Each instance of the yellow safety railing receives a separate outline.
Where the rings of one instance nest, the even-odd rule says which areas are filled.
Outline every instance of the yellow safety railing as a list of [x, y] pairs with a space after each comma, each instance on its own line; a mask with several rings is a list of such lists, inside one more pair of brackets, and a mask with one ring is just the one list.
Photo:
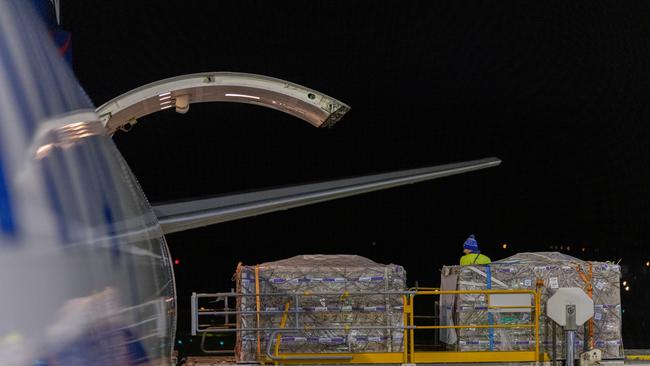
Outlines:
[[[431, 290], [417, 291], [413, 294], [409, 295], [404, 307], [405, 317], [409, 321], [405, 324], [409, 331], [405, 344], [405, 349], [408, 345], [409, 354], [408, 363], [447, 363], [470, 362], [537, 362], [544, 358], [540, 354], [539, 327], [540, 305], [541, 291], [536, 290]], [[522, 309], [527, 308], [534, 312], [533, 320], [527, 324], [448, 325], [441, 325], [425, 326], [415, 324], [414, 310], [414, 300], [416, 296], [428, 296], [452, 295], [486, 295], [488, 303], [487, 309]], [[489, 328], [493, 329], [508, 328], [534, 328], [535, 351], [471, 351], [451, 352], [447, 351], [431, 352], [423, 352], [415, 351], [415, 330], [456, 329], [464, 328]], [[526, 306], [503, 306], [491, 305], [489, 296], [498, 294], [530, 294], [534, 305]]]
[[[285, 328], [287, 322], [289, 309], [291, 302], [286, 302], [285, 307], [282, 317], [280, 325], [280, 328]], [[279, 350], [281, 342], [281, 336], [282, 335], [278, 334], [276, 339], [275, 350], [275, 356], [279, 356]]]
[[[275, 351], [276, 363], [278, 359], [287, 364], [295, 363], [310, 364], [308, 363], [365, 364], [380, 363], [384, 364], [397, 363], [453, 363], [476, 362], [536, 362], [547, 359], [547, 355], [540, 355], [539, 327], [540, 305], [541, 291], [537, 290], [455, 290], [449, 291], [434, 288], [430, 289], [412, 291], [402, 296], [404, 305], [403, 310], [404, 337], [403, 352], [336, 353], [336, 358], [329, 359], [323, 359], [324, 354], [311, 355], [315, 358], [310, 359], [310, 354], [285, 353], [280, 355], [276, 346]], [[485, 324], [463, 325], [415, 325], [415, 315], [414, 303], [415, 297], [441, 295], [486, 295], [488, 304], [486, 309], [530, 309], [534, 314], [530, 323], [522, 324]], [[415, 330], [463, 329], [464, 328], [490, 328], [494, 329], [513, 328], [533, 328], [535, 348], [530, 351], [445, 351], [429, 352], [415, 351]], [[507, 306], [491, 305], [490, 296], [498, 294], [529, 294], [533, 300], [530, 306]]]
[[[511, 362], [535, 362], [548, 360], [548, 356], [540, 354], [540, 308], [541, 288], [539, 283], [536, 290], [441, 290], [436, 288], [418, 289], [414, 291], [384, 293], [384, 295], [401, 297], [403, 305], [402, 316], [403, 325], [369, 326], [360, 326], [359, 329], [381, 329], [391, 332], [397, 331], [403, 334], [402, 348], [397, 352], [297, 353], [280, 353], [282, 336], [303, 332], [297, 325], [299, 310], [297, 305], [301, 296], [314, 296], [312, 293], [299, 294], [293, 293], [285, 295], [277, 294], [271, 295], [294, 297], [286, 302], [283, 310], [268, 312], [275, 315], [281, 313], [280, 325], [273, 328], [262, 328], [258, 325], [261, 314], [267, 314], [260, 309], [259, 294], [249, 295], [231, 293], [211, 294], [201, 294], [197, 296], [254, 296], [256, 311], [233, 310], [221, 311], [210, 310], [203, 313], [210, 315], [246, 314], [254, 316], [256, 327], [248, 330], [256, 333], [271, 332], [267, 337], [265, 353], [261, 348], [261, 342], [256, 342], [260, 363], [285, 364], [389, 364]], [[457, 325], [416, 325], [415, 306], [415, 298], [429, 296], [434, 297], [443, 295], [485, 295], [487, 302], [487, 310], [506, 312], [517, 309], [528, 309], [531, 313], [531, 322], [520, 324], [479, 324]], [[534, 338], [534, 350], [512, 351], [421, 351], [415, 349], [415, 332], [419, 330], [466, 329], [487, 329], [529, 328], [533, 330]], [[502, 295], [527, 294], [531, 296], [530, 305], [498, 305], [492, 301], [491, 296]], [[240, 328], [234, 329], [201, 328], [199, 332], [238, 332]], [[347, 332], [355, 326], [325, 327], [308, 329], [310, 330], [343, 330]], [[291, 314], [295, 315], [295, 324], [291, 327], [287, 326]], [[356, 294], [344, 292], [341, 298]], [[338, 293], [323, 293], [330, 297]], [[192, 302], [196, 306], [196, 298]], [[197, 325], [199, 320], [193, 320]]]

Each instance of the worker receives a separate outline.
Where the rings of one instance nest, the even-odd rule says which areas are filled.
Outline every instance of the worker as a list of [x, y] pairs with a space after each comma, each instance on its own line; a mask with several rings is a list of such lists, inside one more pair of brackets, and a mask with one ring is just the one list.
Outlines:
[[491, 263], [490, 258], [480, 253], [477, 242], [474, 235], [472, 233], [466, 240], [463, 245], [463, 251], [465, 255], [461, 257], [460, 261], [460, 265], [482, 265]]

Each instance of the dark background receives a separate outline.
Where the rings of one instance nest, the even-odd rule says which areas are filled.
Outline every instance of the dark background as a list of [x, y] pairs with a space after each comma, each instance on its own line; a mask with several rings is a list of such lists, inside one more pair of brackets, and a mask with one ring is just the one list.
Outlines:
[[496, 156], [504, 161], [498, 168], [224, 224], [167, 236], [171, 252], [181, 263], [175, 267], [180, 306], [179, 335], [189, 332], [189, 293], [229, 290], [236, 263], [255, 264], [307, 253], [358, 254], [383, 263], [397, 263], [406, 267], [410, 284], [437, 285], [441, 265], [457, 263], [465, 237], [475, 232], [482, 251], [494, 260], [519, 252], [557, 250], [583, 259], [621, 261], [624, 279], [630, 282], [630, 292], [623, 292], [625, 347], [650, 347], [644, 330], [648, 324], [649, 276], [650, 187], [649, 161], [650, 3], [645, 1], [535, 2], [382, 1], [138, 2], [63, 1], [62, 26], [73, 33], [73, 62], [77, 75], [96, 105], [143, 84], [176, 75], [206, 71], [234, 71], [256, 73], [284, 79], [324, 92], [353, 106], [351, 111], [333, 130], [318, 130], [292, 117], [259, 107], [233, 104], [193, 105], [186, 116], [167, 111], [143, 119], [128, 133], [117, 133], [114, 139], [152, 203]]

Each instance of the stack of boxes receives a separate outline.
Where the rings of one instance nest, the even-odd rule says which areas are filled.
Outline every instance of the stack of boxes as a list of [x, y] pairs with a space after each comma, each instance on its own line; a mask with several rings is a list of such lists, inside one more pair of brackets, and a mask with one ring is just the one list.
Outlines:
[[[272, 331], [246, 331], [247, 328], [300, 328], [299, 332], [284, 332], [280, 342], [280, 353], [334, 353], [357, 352], [403, 352], [403, 300], [401, 295], [388, 293], [406, 291], [406, 274], [402, 266], [379, 264], [363, 257], [351, 255], [304, 255], [254, 266], [240, 266], [235, 275], [238, 293], [252, 295], [238, 299], [237, 309], [244, 312], [237, 317], [238, 327], [244, 331], [238, 332], [236, 354], [238, 362], [258, 362], [258, 350], [264, 353]], [[385, 327], [382, 329], [363, 329], [363, 327]], [[331, 328], [323, 331], [314, 328]], [[298, 294], [297, 303], [293, 294]], [[258, 319], [257, 310], [262, 312]], [[276, 339], [272, 339], [275, 348]], [[318, 293], [333, 293], [324, 295]]]
[[[622, 335], [621, 330], [620, 267], [615, 264], [599, 262], [586, 262], [570, 256], [555, 252], [521, 253], [489, 265], [461, 266], [444, 267], [442, 273], [443, 290], [529, 289], [536, 290], [538, 280], [542, 280], [540, 331], [541, 351], [551, 354], [553, 342], [552, 338], [554, 322], [546, 316], [545, 302], [561, 287], [578, 287], [590, 294], [594, 302], [594, 317], [577, 331], [576, 348], [582, 350], [586, 341], [588, 348], [599, 348], [606, 359], [619, 359], [623, 357]], [[530, 328], [470, 328], [444, 332], [441, 338], [453, 348], [463, 351], [502, 351], [535, 350], [534, 330]], [[487, 324], [529, 324], [533, 321], [531, 312], [513, 312], [489, 310], [486, 295], [469, 295], [447, 296], [441, 303], [442, 324], [474, 325]], [[564, 334], [559, 325], [556, 329], [556, 351], [560, 358], [564, 353]]]

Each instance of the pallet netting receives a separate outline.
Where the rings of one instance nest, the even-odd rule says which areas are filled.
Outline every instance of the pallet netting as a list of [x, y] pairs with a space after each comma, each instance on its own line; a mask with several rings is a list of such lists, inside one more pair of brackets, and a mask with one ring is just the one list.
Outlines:
[[[237, 317], [239, 331], [237, 336], [236, 353], [238, 362], [254, 362], [259, 360], [259, 355], [264, 353], [273, 329], [301, 329], [283, 332], [281, 337], [273, 339], [273, 346], [280, 340], [279, 352], [284, 353], [336, 353], [359, 352], [403, 352], [403, 300], [401, 295], [394, 293], [406, 291], [406, 273], [402, 266], [378, 264], [364, 257], [352, 255], [303, 255], [255, 266], [239, 266], [235, 275], [238, 293], [244, 295], [238, 299], [237, 308], [241, 313]], [[263, 329], [247, 331], [252, 328]]]
[[[542, 252], [538, 253], [522, 253], [494, 262], [488, 266], [484, 265], [444, 267], [442, 273], [442, 290], [526, 289], [535, 291], [538, 279], [544, 282], [541, 288], [540, 347], [542, 351], [552, 354], [554, 321], [546, 317], [545, 302], [561, 287], [580, 287], [594, 300], [594, 317], [578, 330], [575, 345], [579, 349], [600, 349], [606, 359], [619, 359], [623, 357], [620, 290], [620, 267], [616, 264], [600, 262], [587, 262], [558, 252]], [[534, 330], [530, 328], [469, 328], [441, 331], [441, 339], [452, 348], [462, 351], [516, 351], [533, 350], [535, 346]], [[455, 296], [445, 295], [441, 302], [441, 321], [443, 325], [528, 324], [533, 321], [531, 312], [510, 312], [489, 310], [487, 295], [464, 295]], [[556, 351], [559, 358], [564, 358], [564, 333], [558, 325], [556, 331]]]

